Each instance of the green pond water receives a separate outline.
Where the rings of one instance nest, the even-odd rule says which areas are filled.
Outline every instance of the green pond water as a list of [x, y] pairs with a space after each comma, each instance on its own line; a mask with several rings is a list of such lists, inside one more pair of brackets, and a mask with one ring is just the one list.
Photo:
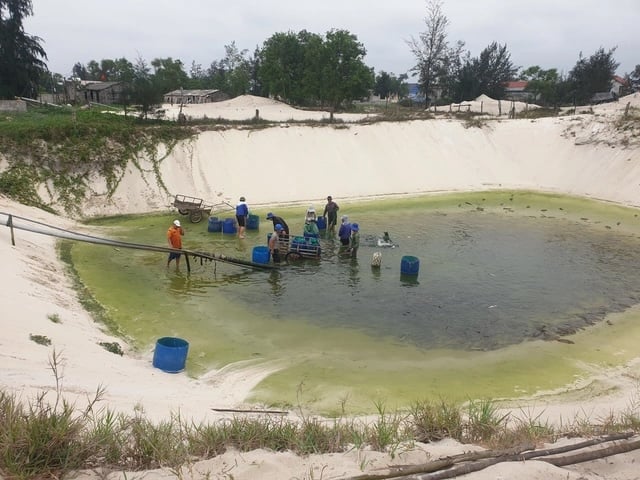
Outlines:
[[[72, 247], [72, 260], [81, 280], [143, 356], [151, 357], [156, 338], [173, 335], [190, 341], [187, 372], [195, 376], [234, 362], [275, 370], [253, 393], [253, 400], [284, 407], [301, 403], [324, 413], [372, 411], [376, 401], [399, 407], [421, 398], [511, 397], [559, 387], [581, 377], [585, 363], [600, 369], [632, 358], [640, 329], [636, 307], [640, 294], [640, 223], [637, 210], [574, 198], [518, 192], [485, 192], [465, 195], [454, 194], [342, 204], [340, 212], [361, 225], [361, 247], [357, 259], [340, 257], [338, 239], [322, 237], [322, 258], [267, 271], [191, 260], [190, 274], [183, 258], [178, 272], [173, 265], [167, 269], [165, 254], [76, 243]], [[248, 231], [247, 238], [207, 231], [207, 221], [191, 225], [184, 216], [184, 248], [251, 260], [253, 247], [266, 244], [272, 224], [263, 218], [270, 209], [287, 220], [293, 234], [301, 232], [306, 206], [274, 207], [251, 211], [260, 215], [260, 229]], [[100, 219], [101, 235], [133, 242], [165, 246], [165, 232], [176, 214]], [[401, 276], [400, 265], [405, 255], [418, 256], [420, 264], [418, 277]], [[386, 230], [398, 247], [381, 249], [375, 241]], [[372, 253], [382, 252], [382, 268], [371, 268]], [[223, 218], [234, 216], [231, 210], [213, 214]]]

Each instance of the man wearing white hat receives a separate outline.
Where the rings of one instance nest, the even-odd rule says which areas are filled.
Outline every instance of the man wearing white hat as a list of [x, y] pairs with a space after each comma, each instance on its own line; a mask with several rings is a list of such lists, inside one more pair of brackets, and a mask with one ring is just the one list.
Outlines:
[[[184, 234], [184, 230], [181, 226], [180, 221], [176, 219], [173, 223], [168, 230], [167, 235], [168, 242], [170, 247], [178, 250], [182, 249], [182, 237]], [[177, 252], [170, 252], [168, 257], [167, 266], [168, 268], [171, 261], [175, 259], [176, 263], [176, 271], [179, 267], [181, 253]]]

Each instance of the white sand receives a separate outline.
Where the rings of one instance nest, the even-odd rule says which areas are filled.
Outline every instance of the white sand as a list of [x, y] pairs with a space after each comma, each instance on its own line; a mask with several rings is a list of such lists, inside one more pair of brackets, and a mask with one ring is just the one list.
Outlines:
[[[244, 194], [251, 205], [296, 202], [323, 204], [322, 198], [331, 193], [336, 199], [440, 191], [516, 188], [568, 193], [634, 206], [640, 205], [640, 153], [638, 131], [621, 145], [621, 134], [611, 126], [628, 102], [640, 107], [640, 94], [596, 109], [596, 114], [535, 120], [493, 120], [484, 128], [467, 128], [457, 121], [448, 119], [399, 123], [314, 127], [284, 125], [255, 131], [231, 129], [205, 133], [178, 146], [159, 166], [169, 192], [200, 196], [212, 202], [235, 201]], [[223, 416], [210, 408], [240, 408], [251, 389], [270, 372], [270, 367], [239, 363], [193, 381], [183, 374], [169, 375], [151, 367], [151, 352], [120, 357], [105, 351], [97, 342], [122, 341], [106, 334], [79, 305], [49, 237], [16, 230], [16, 246], [11, 245], [9, 228], [0, 228], [0, 254], [3, 258], [1, 298], [3, 334], [0, 338], [1, 386], [27, 400], [43, 390], [55, 394], [55, 380], [49, 365], [54, 348], [64, 361], [62, 383], [65, 395], [81, 404], [102, 385], [107, 389], [102, 405], [131, 414], [141, 406], [150, 420], [160, 420], [175, 412], [196, 420], [213, 421]], [[259, 451], [241, 454], [229, 453], [195, 465], [183, 478], [231, 478], [237, 479], [340, 478], [374, 471], [383, 465], [416, 463], [476, 448], [449, 441], [422, 445], [396, 456], [368, 451], [300, 458], [290, 454]], [[502, 464], [459, 478], [480, 479], [640, 479], [633, 461], [640, 461], [638, 452], [562, 469], [538, 461]], [[115, 196], [107, 201], [103, 184], [95, 182], [96, 195], [86, 200], [85, 210], [89, 215], [156, 211], [168, 208], [171, 200], [157, 185], [149, 168], [142, 174], [132, 166], [125, 172]], [[619, 387], [615, 394], [580, 403], [532, 401], [530, 408], [537, 408], [555, 418], [572, 419], [584, 413], [594, 419], [614, 409], [624, 409], [637, 400], [640, 356], [633, 363], [597, 374]], [[295, 118], [295, 109], [268, 100], [243, 97], [224, 103], [188, 107], [188, 114], [237, 119], [253, 117], [256, 107], [264, 118], [279, 120]], [[0, 211], [75, 229], [73, 221], [20, 205], [0, 196]], [[30, 341], [30, 334], [47, 335], [54, 343], [49, 348]], [[169, 470], [145, 472], [148, 479], [176, 477]], [[49, 315], [59, 315], [60, 323], [49, 321]], [[7, 217], [0, 212], [0, 224], [4, 226]], [[97, 478], [96, 473], [88, 473], [80, 478]]]

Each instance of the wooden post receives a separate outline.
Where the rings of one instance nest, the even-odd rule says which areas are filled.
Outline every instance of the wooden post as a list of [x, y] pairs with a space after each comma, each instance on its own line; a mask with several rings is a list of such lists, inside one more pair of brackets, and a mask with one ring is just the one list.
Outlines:
[[14, 230], [13, 227], [12, 215], [11, 214], [8, 216], [8, 220], [7, 224], [10, 228], [11, 236], [11, 240], [12, 246], [15, 246]]
[[190, 261], [188, 256], [189, 255], [185, 253], [184, 256], [185, 256], [185, 260], [187, 265], [187, 272], [190, 273]]
[[480, 112], [482, 115], [483, 111], [483, 101], [481, 101], [481, 107]]
[[501, 101], [502, 100], [498, 99], [499, 115], [500, 117], [501, 115]]
[[254, 118], [256, 121], [259, 120], [260, 116], [259, 115], [259, 109], [256, 109], [255, 112], [255, 116]]
[[628, 114], [630, 107], [630, 102], [628, 102], [626, 106], [624, 116], [627, 117], [628, 115]]

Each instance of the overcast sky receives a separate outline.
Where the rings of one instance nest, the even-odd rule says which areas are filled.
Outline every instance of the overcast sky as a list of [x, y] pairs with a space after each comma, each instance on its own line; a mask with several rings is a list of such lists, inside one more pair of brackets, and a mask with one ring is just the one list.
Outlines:
[[[225, 56], [224, 46], [234, 41], [239, 49], [248, 49], [250, 54], [274, 33], [305, 30], [323, 35], [330, 29], [345, 29], [356, 36], [368, 51], [364, 61], [378, 73], [382, 70], [398, 75], [409, 71], [416, 62], [405, 42], [425, 30], [426, 0], [124, 0], [32, 0], [34, 15], [25, 20], [25, 32], [42, 38], [50, 71], [69, 76], [75, 63], [87, 64], [91, 60], [126, 58], [133, 63], [140, 57], [149, 62], [156, 58], [181, 59], [187, 74], [193, 61], [205, 67]], [[537, 65], [545, 69], [555, 68], [566, 74], [572, 69], [581, 53], [587, 58], [602, 46], [606, 51], [617, 46], [614, 57], [620, 64], [617, 73], [621, 75], [632, 71], [640, 61], [640, 0], [533, 0], [525, 1], [503, 0], [443, 0], [443, 12], [449, 21], [448, 38], [451, 45], [461, 39], [474, 58], [493, 41], [507, 45], [513, 64], [518, 67]]]

